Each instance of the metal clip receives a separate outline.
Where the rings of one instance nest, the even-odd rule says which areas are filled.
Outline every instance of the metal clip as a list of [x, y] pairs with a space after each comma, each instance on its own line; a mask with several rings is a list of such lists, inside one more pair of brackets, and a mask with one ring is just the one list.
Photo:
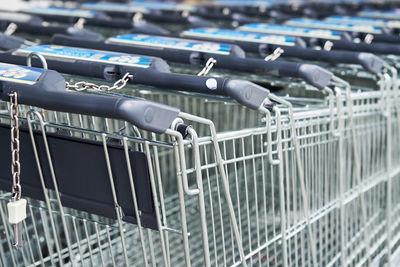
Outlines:
[[280, 57], [284, 52], [285, 51], [281, 48], [279, 47], [277, 48], [273, 51], [274, 52], [264, 58], [265, 61], [273, 61]]
[[226, 7], [222, 9], [222, 14], [225, 15], [229, 15], [231, 12], [232, 11], [228, 8]]
[[185, 10], [183, 12], [182, 10], [181, 16], [185, 18], [189, 17], [190, 13], [189, 11]]
[[72, 26], [77, 29], [83, 29], [84, 27], [85, 22], [86, 24], [86, 19], [82, 18], [79, 18], [77, 22]]
[[5, 35], [12, 36], [10, 35], [14, 34], [18, 27], [17, 24], [13, 23], [10, 23], [4, 32]]
[[329, 41], [326, 41], [324, 44], [323, 49], [326, 51], [331, 51], [331, 50], [333, 46], [333, 42]]
[[214, 58], [210, 57], [212, 58], [209, 58], [204, 67], [198, 74], [198, 76], [204, 76], [208, 74], [209, 72], [213, 67], [216, 63], [217, 62]]
[[371, 34], [367, 34], [364, 39], [364, 42], [368, 44], [371, 44], [374, 38], [375, 37]]
[[133, 15], [132, 20], [134, 23], [138, 23], [142, 21], [143, 19], [143, 14], [140, 12], [138, 12]]

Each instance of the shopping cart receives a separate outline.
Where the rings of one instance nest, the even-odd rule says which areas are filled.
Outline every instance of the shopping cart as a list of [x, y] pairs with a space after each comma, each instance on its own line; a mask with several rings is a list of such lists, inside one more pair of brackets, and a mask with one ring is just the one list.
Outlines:
[[[29, 248], [27, 256], [23, 251], [15, 254], [11, 249], [9, 224], [3, 220], [3, 230], [7, 238], [3, 240], [1, 258], [4, 265], [20, 263], [26, 265], [39, 263], [47, 265], [62, 264], [65, 259], [65, 250], [69, 251], [69, 263], [74, 265], [73, 250], [77, 244], [81, 253], [80, 243], [71, 244], [70, 234], [73, 229], [68, 218], [83, 218], [93, 220], [92, 215], [86, 218], [72, 210], [69, 217], [69, 209], [64, 209], [63, 205], [119, 220], [119, 232], [123, 238], [122, 220], [142, 225], [148, 228], [161, 230], [158, 210], [153, 207], [158, 207], [155, 184], [150, 185], [150, 179], [155, 180], [152, 165], [147, 166], [147, 160], [151, 159], [151, 151], [147, 151], [151, 146], [156, 154], [159, 148], [161, 155], [172, 153], [176, 156], [177, 168], [185, 170], [185, 155], [182, 147], [197, 140], [196, 132], [192, 128], [184, 126], [181, 119], [176, 121], [177, 114], [186, 116], [177, 109], [139, 99], [116, 98], [65, 93], [65, 82], [60, 75], [54, 72], [25, 68], [12, 65], [2, 64], [5, 86], [2, 99], [6, 99], [9, 92], [17, 91], [21, 104], [34, 104], [41, 107], [83, 114], [61, 113], [41, 110], [30, 110], [29, 106], [20, 106], [25, 127], [21, 127], [20, 141], [22, 147], [27, 149], [25, 154], [21, 159], [21, 164], [26, 166], [26, 172], [32, 171], [32, 177], [22, 184], [26, 195], [42, 201], [32, 200], [29, 211], [32, 224], [24, 224], [27, 241], [24, 248]], [[164, 133], [177, 140], [173, 145], [153, 140], [148, 140], [134, 136], [139, 133], [133, 125], [114, 120], [110, 124], [107, 119], [97, 119], [84, 114], [122, 119], [150, 131], [160, 134]], [[67, 188], [56, 179], [60, 167], [72, 159], [82, 157], [94, 165], [81, 162], [86, 166], [75, 166], [62, 174], [68, 176]], [[99, 188], [101, 182], [111, 183], [111, 187], [102, 192], [85, 188], [90, 183]], [[124, 210], [124, 204], [118, 204], [117, 197], [133, 202], [136, 209]], [[3, 123], [9, 119], [3, 112], [2, 123], [3, 136], [8, 136], [10, 126]], [[126, 161], [127, 169], [121, 173], [119, 165], [116, 172], [112, 170], [114, 164], [120, 165], [121, 159]], [[58, 123], [57, 127], [50, 126], [43, 120], [43, 116], [48, 116]], [[99, 152], [104, 150], [107, 167], [96, 159]], [[103, 178], [94, 176], [91, 172], [105, 166]], [[5, 171], [2, 178], [2, 188], [11, 186], [6, 177], [9, 173]], [[118, 134], [125, 126], [125, 133], [132, 132], [131, 137]], [[208, 121], [188, 114], [188, 119], [191, 120]], [[6, 166], [11, 159], [4, 153], [2, 157]], [[181, 132], [168, 129], [169, 124], [180, 128]], [[193, 137], [189, 143], [184, 141], [183, 135]], [[140, 201], [136, 201], [135, 182], [140, 197]], [[6, 152], [9, 142], [4, 142], [2, 151]], [[96, 180], [90, 181], [84, 177], [88, 174]], [[35, 79], [26, 81], [22, 78], [35, 76]], [[54, 145], [58, 147], [59, 155], [53, 151]], [[81, 126], [78, 131], [73, 130], [75, 124]], [[111, 220], [99, 219], [104, 225]], [[103, 127], [108, 130], [100, 132], [97, 127]], [[38, 89], [33, 93], [27, 93], [29, 89]], [[44, 216], [39, 222], [34, 216]], [[84, 129], [85, 125], [89, 125], [92, 130]], [[46, 166], [40, 164], [42, 160], [46, 160]], [[174, 164], [171, 157], [167, 164]], [[3, 110], [8, 110], [3, 101]], [[12, 74], [11, 82], [7, 83], [10, 79], [8, 74]], [[200, 214], [204, 208], [200, 203]], [[119, 260], [112, 258], [114, 264]], [[131, 145], [138, 151], [132, 151]], [[57, 253], [58, 259], [52, 259]], [[193, 159], [198, 162], [198, 155]], [[58, 160], [64, 161], [60, 166]], [[190, 153], [198, 153], [195, 149]], [[106, 197], [101, 193], [110, 194]], [[83, 232], [75, 231], [77, 235]], [[33, 146], [29, 149], [30, 141]], [[73, 155], [68, 152], [79, 153]], [[115, 225], [109, 229], [115, 229]], [[111, 236], [115, 235], [112, 230]]]
[[[376, 89], [352, 91], [346, 82], [335, 77], [327, 99], [312, 99], [288, 98], [294, 105], [271, 94], [269, 98], [278, 104], [266, 100], [259, 110], [251, 110], [224, 98], [140, 90], [134, 94], [174, 106], [201, 117], [180, 113], [181, 117], [192, 125], [179, 133], [170, 129], [161, 134], [140, 130], [130, 123], [121, 121], [21, 106], [21, 136], [25, 141], [22, 150], [31, 153], [31, 170], [23, 163], [23, 172], [38, 174], [48, 189], [39, 188], [36, 196], [29, 200], [29, 213], [24, 225], [25, 246], [17, 252], [11, 248], [12, 228], [7, 222], [5, 206], [12, 195], [3, 193], [0, 212], [4, 238], [0, 250], [0, 262], [5, 266], [89, 265], [138, 266], [162, 265], [169, 266], [236, 266], [240, 265], [277, 266], [316, 266], [381, 265], [397, 252], [399, 239], [398, 230], [398, 158], [399, 148], [396, 142], [400, 136], [396, 71], [386, 66], [392, 77], [383, 71]], [[66, 180], [75, 185], [67, 192], [84, 198], [74, 205], [72, 197], [65, 193]], [[4, 112], [0, 117], [6, 134], [9, 128], [7, 106], [3, 103]], [[103, 193], [93, 203], [86, 200], [99, 192]], [[3, 152], [8, 155], [9, 138], [5, 138]], [[3, 171], [9, 169], [9, 159], [4, 161]], [[95, 148], [92, 154], [85, 150], [88, 145]], [[83, 189], [76, 185], [91, 180]], [[96, 95], [109, 93], [88, 91]], [[133, 94], [124, 88], [120, 92]], [[66, 144], [60, 150], [59, 142]], [[185, 140], [181, 133], [189, 135]], [[105, 202], [111, 205], [100, 206]], [[173, 125], [181, 123], [178, 119]]]
[[[221, 155], [219, 151], [218, 152], [219, 148], [218, 146], [214, 149], [217, 151], [209, 153], [208, 157], [211, 158], [213, 157], [213, 153], [215, 153], [215, 160], [214, 158], [215, 164], [216, 164], [220, 166], [218, 172], [219, 170], [221, 176], [224, 176], [224, 171], [222, 166], [220, 163], [220, 159]], [[75, 120], [70, 117], [72, 115], [68, 115], [65, 120], [67, 120], [63, 123], [68, 123], [68, 125], [75, 121], [79, 122], [79, 127], [82, 128], [83, 126], [83, 121], [86, 121], [81, 118]], [[231, 211], [230, 209], [231, 214], [234, 214], [232, 209], [232, 205], [229, 205], [231, 201], [229, 195], [229, 189], [228, 191], [226, 187], [225, 189], [225, 193], [227, 194], [226, 200], [229, 206], [231, 206]], [[59, 116], [55, 116], [51, 115], [51, 112], [46, 112], [46, 116], [51, 118], [56, 121], [60, 121], [60, 120]], [[185, 251], [185, 255], [187, 263], [188, 265], [190, 261], [188, 257], [189, 254], [188, 251]], [[232, 223], [234, 229], [235, 227], [235, 217], [231, 215], [230, 216], [230, 220], [234, 221]], [[236, 228], [235, 238], [240, 241], [240, 236], [237, 230]], [[187, 192], [189, 192], [189, 194], [193, 194], [193, 190], [189, 190], [186, 185], [185, 187]], [[93, 123], [89, 124], [92, 128], [96, 129], [96, 124], [92, 122]], [[187, 233], [185, 235], [185, 230], [181, 230], [183, 231], [183, 235], [185, 238], [184, 240], [188, 238]], [[46, 128], [47, 128], [47, 124], [46, 124], [45, 125], [43, 121], [39, 123], [42, 127], [46, 126]], [[269, 114], [268, 110], [264, 108], [261, 109], [269, 116], [268, 114]], [[84, 132], [87, 131], [88, 130], [83, 130], [85, 131], [76, 135], [80, 136], [82, 135], [85, 136]], [[28, 125], [32, 125], [32, 120], [28, 118]], [[215, 141], [215, 129], [212, 133], [213, 138]], [[271, 95], [270, 97], [274, 98], [274, 100], [279, 101], [279, 99]], [[65, 241], [68, 245], [70, 238], [64, 238], [67, 240]], [[61, 217], [64, 218], [65, 214], [64, 212], [61, 212]], [[201, 168], [197, 167], [196, 168], [196, 172], [199, 172]], [[239, 241], [238, 247], [240, 247], [237, 249], [241, 250], [241, 246]], [[101, 140], [105, 141], [106, 139], [103, 135]], [[30, 126], [29, 128], [31, 132], [34, 127]], [[58, 197], [57, 199], [59, 203], [57, 204], [62, 205]], [[270, 123], [270, 119], [268, 117], [266, 121]], [[42, 129], [42, 135], [45, 136], [45, 133]], [[46, 158], [51, 158], [48, 154]], [[51, 166], [51, 162], [46, 163]], [[106, 129], [110, 126], [106, 123], [107, 128]], [[59, 128], [62, 130], [64, 126], [60, 125], [63, 127]], [[211, 141], [210, 140], [209, 137], [207, 143]], [[265, 127], [261, 128], [265, 131]], [[56, 184], [55, 180], [54, 182], [53, 180], [53, 184]], [[56, 191], [56, 195], [60, 195], [57, 193], [57, 189]], [[67, 130], [68, 133], [72, 130]], [[64, 231], [66, 230], [65, 226], [64, 225]], [[37, 161], [40, 159], [38, 158], [35, 160]], [[50, 175], [54, 177], [55, 174]], [[227, 181], [224, 179], [222, 179], [222, 181]], [[200, 217], [206, 218], [204, 216], [204, 215]], [[59, 250], [57, 250], [59, 254], [60, 256], [60, 254]], [[164, 259], [164, 263], [166, 263], [165, 260], [165, 256]], [[32, 114], [29, 111], [28, 114]], [[79, 148], [77, 151], [81, 151]], [[65, 225], [65, 222], [61, 224]], [[206, 236], [203, 233], [203, 237]], [[188, 247], [186, 247], [186, 250], [188, 250]], [[208, 259], [208, 256], [204, 258]], [[210, 124], [209, 120], [207, 123]], [[241, 252], [243, 258], [243, 251], [242, 253]], [[65, 131], [67, 129], [64, 129], [64, 133]], [[76, 134], [73, 134], [74, 137]], [[224, 185], [225, 187], [228, 185]], [[51, 209], [47, 208], [51, 211]], [[170, 164], [170, 161], [166, 161], [169, 162]], [[180, 167], [183, 169], [185, 168]], [[204, 226], [203, 224], [202, 229]], [[280, 112], [276, 113], [279, 114], [279, 113]], [[210, 128], [213, 129], [213, 127]], [[53, 173], [53, 171], [50, 172]], [[71, 250], [70, 247], [69, 250]], [[47, 129], [46, 129], [46, 130], [47, 133]], [[184, 181], [186, 180], [185, 178]], [[71, 258], [71, 253], [70, 256]]]
[[[327, 233], [331, 220], [348, 218], [342, 214], [338, 216], [337, 210], [341, 203], [341, 211], [346, 209], [341, 201], [345, 195], [357, 189], [353, 180], [347, 188], [337, 178], [340, 173], [351, 172], [352, 146], [348, 131], [349, 118], [343, 118], [349, 111], [343, 113], [340, 98], [336, 107], [319, 105], [289, 109], [275, 109], [276, 116], [271, 118], [268, 110], [264, 109], [267, 125], [243, 129], [234, 129], [217, 134], [209, 120], [196, 121], [207, 125], [211, 130], [210, 134], [176, 143], [160, 136], [142, 133], [110, 120], [99, 123], [97, 119], [88, 119], [84, 116], [46, 112], [44, 121], [40, 113], [28, 111], [27, 123], [30, 134], [41, 133], [49, 143], [52, 136], [44, 133], [66, 133], [71, 136], [94, 140], [102, 144], [107, 160], [108, 142], [122, 146], [126, 156], [128, 147], [136, 147], [145, 152], [149, 166], [151, 190], [157, 219], [157, 228], [138, 220], [136, 225], [125, 221], [126, 217], [116, 216], [108, 218], [70, 209], [57, 198], [57, 191], [50, 196], [56, 200], [45, 203], [32, 201], [29, 217], [25, 225], [25, 237], [33, 239], [19, 252], [3, 248], [2, 260], [10, 259], [25, 265], [35, 262], [42, 264], [94, 264], [177, 265], [182, 264], [207, 265], [207, 258], [212, 265], [269, 264], [290, 265], [294, 263], [312, 265], [313, 261], [321, 262], [333, 261], [342, 250], [336, 247], [337, 254], [323, 254], [324, 249], [338, 243], [343, 237]], [[371, 139], [378, 143], [385, 141], [385, 131], [377, 127], [376, 123], [382, 122], [382, 91], [360, 93], [354, 99], [354, 124], [362, 129], [366, 126], [365, 140]], [[57, 169], [57, 165], [46, 162], [56, 152], [50, 149], [35, 161]], [[195, 195], [204, 193], [204, 214], [200, 213]], [[166, 179], [178, 176], [176, 187], [168, 185], [168, 190], [164, 189]], [[116, 167], [109, 159], [103, 172], [113, 174]], [[325, 180], [331, 186], [325, 189], [317, 174], [323, 171], [326, 175]], [[339, 161], [338, 152], [343, 156], [345, 147], [349, 152], [346, 165]], [[214, 104], [224, 107], [236, 106], [216, 100]], [[354, 235], [363, 235], [365, 229], [356, 229]], [[326, 215], [320, 218], [316, 215], [328, 208]], [[384, 153], [376, 155], [378, 161], [383, 162]], [[140, 203], [142, 198], [132, 197], [132, 202]], [[321, 188], [324, 194], [312, 190], [308, 188]], [[357, 202], [362, 196], [355, 194], [353, 203]], [[316, 160], [321, 157], [327, 158], [326, 162]], [[68, 159], [80, 158], [71, 154]], [[5, 232], [10, 238], [11, 228]], [[202, 244], [209, 244], [209, 248], [202, 248]], [[6, 220], [3, 207], [3, 225]], [[177, 95], [181, 100], [189, 98]], [[322, 235], [330, 236], [322, 241]], [[304, 180], [300, 179], [303, 168]], [[210, 242], [201, 242], [206, 237]], [[366, 249], [361, 245], [361, 254]]]

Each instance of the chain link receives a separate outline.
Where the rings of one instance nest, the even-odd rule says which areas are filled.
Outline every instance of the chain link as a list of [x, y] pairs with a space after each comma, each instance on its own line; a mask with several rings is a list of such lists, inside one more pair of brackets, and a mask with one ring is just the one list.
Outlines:
[[209, 72], [217, 62], [214, 58], [210, 57], [212, 58], [209, 58], [204, 67], [198, 74], [198, 76], [204, 76], [208, 74]]
[[274, 61], [280, 57], [284, 52], [284, 50], [280, 47], [277, 48], [273, 51], [274, 52], [264, 58], [265, 61]]
[[79, 29], [83, 29], [86, 22], [86, 19], [82, 18], [78, 18], [80, 19], [73, 25], [74, 28]]
[[19, 122], [18, 118], [19, 114], [18, 103], [18, 97], [16, 92], [10, 94], [10, 116], [11, 138], [11, 171], [13, 180], [12, 189], [12, 193], [14, 198], [15, 196], [17, 200], [21, 198], [21, 194], [20, 175], [21, 171], [20, 158], [20, 151], [19, 128]]
[[368, 44], [371, 44], [374, 38], [375, 37], [371, 34], [367, 34], [364, 39], [364, 42]]
[[73, 84], [66, 82], [66, 88], [69, 89], [78, 91], [82, 91], [90, 89], [97, 90], [110, 91], [115, 90], [119, 90], [126, 86], [127, 82], [134, 77], [128, 71], [123, 77], [115, 82], [112, 86], [104, 85], [96, 85], [98, 84], [91, 83], [84, 81], [80, 81]]
[[18, 25], [14, 23], [10, 23], [7, 27], [5, 31], [4, 30], [4, 34], [10, 36], [14, 34], [18, 27]]

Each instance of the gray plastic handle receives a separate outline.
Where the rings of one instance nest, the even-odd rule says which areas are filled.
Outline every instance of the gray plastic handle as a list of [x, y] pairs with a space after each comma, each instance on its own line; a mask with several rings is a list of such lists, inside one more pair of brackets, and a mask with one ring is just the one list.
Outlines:
[[279, 71], [279, 74], [283, 76], [297, 77], [301, 78], [320, 89], [325, 88], [330, 83], [333, 76], [333, 73], [323, 68], [316, 65], [310, 64], [292, 64], [285, 62], [281, 62], [279, 63], [284, 64]]
[[[158, 103], [139, 98], [130, 98], [114, 97], [92, 94], [75, 93], [66, 91], [64, 78], [57, 71], [45, 70], [34, 84], [26, 84], [13, 81], [0, 81], [1, 92], [2, 100], [9, 101], [9, 94], [17, 91], [19, 103], [43, 108], [56, 111], [66, 112], [89, 115], [110, 118], [125, 120], [143, 129], [158, 133], [164, 133], [170, 126], [179, 113], [179, 109]], [[40, 70], [35, 68], [30, 68], [34, 70]]]
[[225, 84], [224, 90], [229, 96], [233, 98], [241, 104], [249, 108], [254, 109], [258, 109], [269, 95], [270, 91], [261, 86], [255, 84], [251, 82], [244, 80], [232, 79], [228, 79]]

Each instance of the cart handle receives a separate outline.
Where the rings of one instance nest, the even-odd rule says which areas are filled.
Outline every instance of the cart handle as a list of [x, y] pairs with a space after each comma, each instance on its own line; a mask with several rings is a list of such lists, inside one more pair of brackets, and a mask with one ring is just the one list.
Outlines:
[[104, 96], [100, 95], [75, 93], [67, 91], [65, 79], [56, 71], [34, 68], [2, 63], [0, 63], [0, 78], [1, 98], [5, 101], [9, 101], [9, 94], [15, 92], [18, 94], [18, 99], [19, 103], [62, 112], [68, 112], [80, 114], [125, 120], [137, 126], [142, 129], [158, 133], [164, 133], [170, 126], [179, 113], [179, 109], [158, 103], [139, 98], [128, 98]]
[[371, 53], [348, 51], [344, 51], [336, 50], [330, 51], [311, 49], [301, 48], [297, 48], [285, 49], [285, 56], [291, 56], [308, 60], [313, 60], [317, 59], [326, 62], [335, 63], [358, 64], [368, 71], [374, 74], [381, 73], [383, 68], [384, 61], [377, 56]]

